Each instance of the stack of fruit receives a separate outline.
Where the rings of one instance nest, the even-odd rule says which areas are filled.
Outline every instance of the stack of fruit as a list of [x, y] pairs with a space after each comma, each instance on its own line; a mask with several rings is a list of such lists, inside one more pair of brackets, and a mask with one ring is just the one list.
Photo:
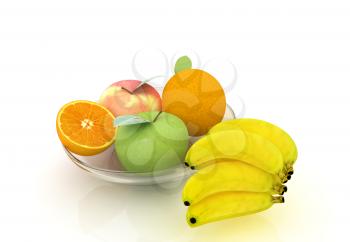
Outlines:
[[[184, 55], [176, 62], [175, 73], [168, 81], [164, 88], [161, 98], [156, 89], [144, 81], [130, 80], [120, 81], [113, 84], [104, 91], [98, 103], [87, 101], [73, 101], [63, 106], [59, 112], [56, 121], [57, 131], [61, 141], [68, 150], [79, 155], [89, 156], [101, 153], [113, 144], [119, 161], [125, 170], [133, 172], [151, 172], [165, 169], [181, 164], [185, 159], [185, 165], [199, 171], [189, 178], [183, 190], [183, 203], [188, 206], [187, 221], [191, 227], [223, 219], [252, 213], [267, 209], [274, 203], [284, 202], [283, 194], [288, 189], [282, 184], [288, 181], [293, 173], [293, 165], [297, 157], [297, 150], [295, 144], [288, 134], [276, 126], [264, 121], [252, 119], [238, 119], [221, 122], [224, 116], [226, 105], [225, 93], [219, 82], [210, 74], [202, 70], [192, 68], [191, 60]], [[188, 151], [189, 136], [201, 136], [205, 135], [192, 145]]]
[[284, 203], [283, 193], [287, 191], [287, 187], [282, 184], [287, 182], [293, 173], [293, 165], [297, 158], [297, 149], [295, 143], [287, 133], [275, 125], [261, 120], [251, 119], [237, 119], [222, 122], [211, 128], [208, 134], [197, 141], [187, 152], [185, 164], [193, 169], [200, 170], [189, 178], [183, 190], [183, 203], [189, 207], [187, 214], [187, 220], [190, 226], [196, 226], [227, 218], [249, 214], [267, 209], [274, 203]]
[[199, 136], [207, 133], [209, 128], [221, 121], [224, 115], [226, 107], [226, 101], [224, 91], [217, 80], [207, 72], [197, 69], [192, 69], [192, 62], [188, 57], [184, 56], [177, 61], [175, 67], [175, 74], [168, 80], [160, 97], [156, 89], [146, 82], [149, 80], [140, 81], [136, 80], [124, 80], [111, 84], [102, 94], [98, 103], [87, 101], [73, 101], [63, 106], [57, 116], [56, 125], [60, 140], [67, 149], [76, 154], [84, 156], [89, 156], [98, 154], [105, 150], [114, 143], [116, 154], [121, 165], [125, 170], [133, 172], [151, 172], [165, 169], [182, 164], [189, 146], [189, 136]]

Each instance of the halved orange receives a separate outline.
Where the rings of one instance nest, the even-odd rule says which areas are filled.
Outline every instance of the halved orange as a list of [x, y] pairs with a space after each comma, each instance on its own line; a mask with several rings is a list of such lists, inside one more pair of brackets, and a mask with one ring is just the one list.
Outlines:
[[100, 153], [109, 147], [114, 141], [115, 133], [116, 129], [113, 124], [114, 118], [112, 113], [104, 107], [97, 103], [89, 101], [78, 100], [68, 103], [61, 108], [57, 116], [56, 125], [58, 135], [62, 143], [67, 149], [76, 154], [86, 156], [94, 155]]

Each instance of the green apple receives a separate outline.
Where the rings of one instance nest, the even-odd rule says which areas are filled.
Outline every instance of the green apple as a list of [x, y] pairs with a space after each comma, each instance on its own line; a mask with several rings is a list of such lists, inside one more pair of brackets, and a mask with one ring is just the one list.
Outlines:
[[177, 165], [183, 162], [189, 143], [189, 137], [187, 127], [181, 119], [172, 114], [164, 112], [146, 112], [135, 115], [140, 119], [146, 121], [132, 124], [118, 126], [116, 134], [115, 148], [118, 158], [125, 169], [134, 172], [149, 172], [163, 170]]

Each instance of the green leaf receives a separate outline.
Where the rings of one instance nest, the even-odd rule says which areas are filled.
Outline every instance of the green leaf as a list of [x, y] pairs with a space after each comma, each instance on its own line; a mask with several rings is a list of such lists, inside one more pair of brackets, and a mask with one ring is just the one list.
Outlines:
[[177, 73], [184, 70], [189, 69], [193, 68], [192, 67], [192, 63], [191, 59], [187, 56], [183, 56], [181, 57], [177, 60], [175, 65], [174, 72]]
[[137, 124], [150, 123], [154, 122], [160, 114], [162, 112], [155, 111], [151, 111], [149, 112], [145, 112], [132, 115], [128, 115], [118, 116], [114, 121], [114, 125], [115, 127], [120, 126], [133, 125]]
[[136, 115], [124, 115], [122, 116], [118, 116], [114, 121], [114, 126], [122, 126], [138, 124], [145, 123], [150, 123], [152, 122], [140, 116]]

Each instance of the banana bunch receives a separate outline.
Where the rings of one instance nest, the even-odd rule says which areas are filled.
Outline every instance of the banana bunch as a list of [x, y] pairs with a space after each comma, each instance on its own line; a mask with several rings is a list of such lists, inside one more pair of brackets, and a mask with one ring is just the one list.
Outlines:
[[288, 189], [284, 184], [289, 180], [294, 171], [293, 166], [298, 154], [295, 143], [287, 133], [277, 126], [262, 120], [242, 118], [221, 122], [211, 128], [207, 135], [203, 137], [193, 144], [186, 154], [185, 164], [198, 171], [188, 179], [183, 190], [183, 202], [188, 207], [187, 218], [188, 224], [193, 227], [223, 219], [245, 215], [261, 211], [269, 208], [275, 203], [284, 203], [283, 193]]

